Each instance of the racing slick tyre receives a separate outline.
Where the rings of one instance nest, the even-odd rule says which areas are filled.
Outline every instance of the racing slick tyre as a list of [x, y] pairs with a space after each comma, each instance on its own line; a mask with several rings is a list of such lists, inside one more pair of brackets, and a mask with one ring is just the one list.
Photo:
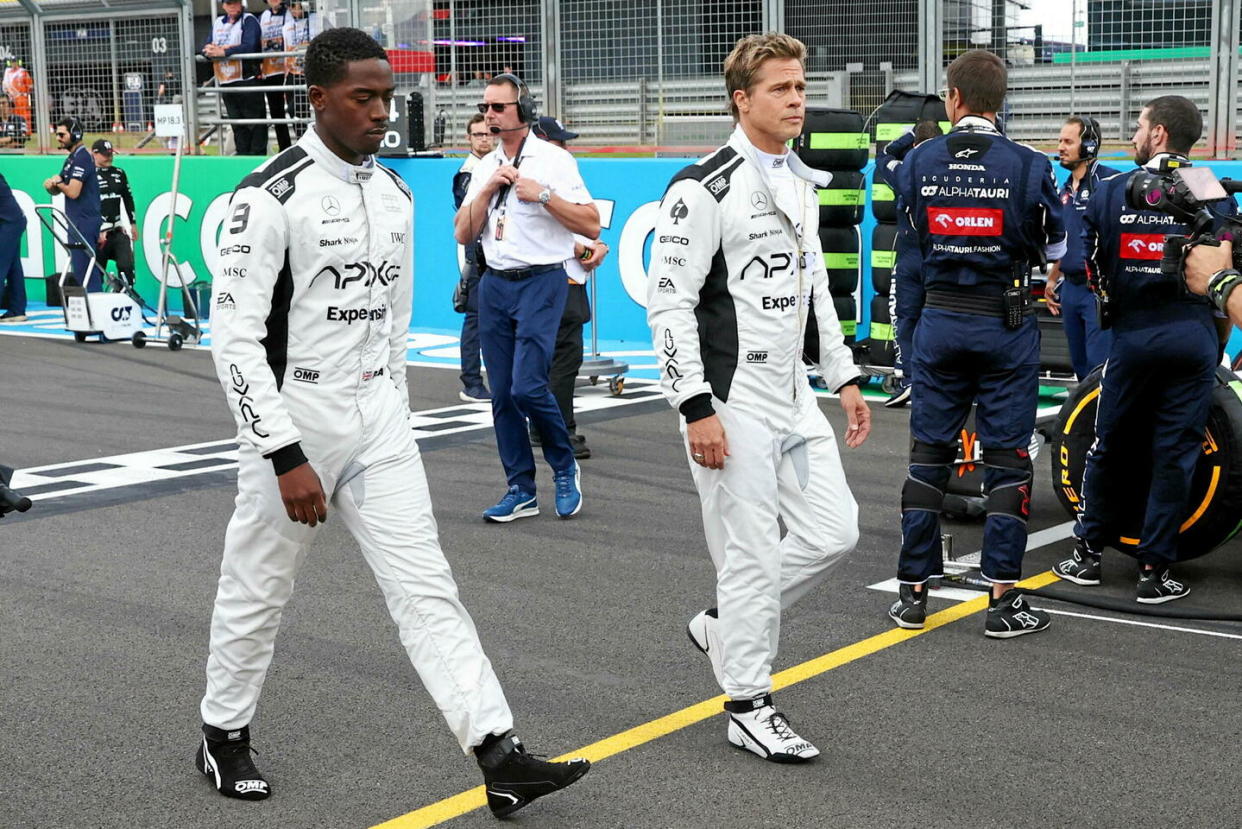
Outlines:
[[857, 320], [857, 305], [853, 296], [833, 296], [834, 307], [843, 333], [843, 338], [846, 345], [851, 347], [856, 343]]
[[[1191, 485], [1186, 514], [1178, 540], [1178, 561], [1203, 556], [1233, 537], [1242, 526], [1242, 381], [1229, 370], [1218, 366], [1212, 404], [1200, 455]], [[1101, 370], [1097, 369], [1073, 390], [1061, 409], [1050, 439], [1050, 449], [1053, 486], [1062, 505], [1071, 515], [1079, 503], [1086, 456], [1095, 436], [1094, 429]], [[1142, 509], [1150, 483], [1150, 459], [1144, 457], [1141, 449], [1148, 439], [1141, 435], [1133, 438], [1136, 444], [1135, 456], [1124, 474], [1118, 475], [1116, 501], [1133, 505], [1129, 514], [1120, 519], [1114, 535], [1105, 543], [1126, 554], [1135, 556], [1140, 540]]]
[[877, 223], [872, 231], [871, 250], [871, 268], [872, 286], [876, 294], [888, 297], [891, 288], [892, 275], [897, 255], [895, 249], [897, 234], [897, 225], [887, 223]]
[[858, 286], [860, 271], [860, 250], [861, 242], [858, 227], [821, 227], [818, 232], [823, 252], [823, 260], [827, 274], [831, 293], [835, 296], [853, 295]]
[[865, 128], [865, 121], [861, 114], [853, 110], [815, 107], [807, 107], [802, 135], [795, 139], [794, 149], [807, 165], [816, 169], [832, 171], [835, 179], [839, 171], [859, 171], [868, 163], [870, 148], [870, 137]]
[[893, 327], [889, 310], [888, 298], [884, 296], [874, 296], [870, 303], [869, 363], [879, 366], [894, 366], [896, 350]]
[[871, 187], [871, 203], [873, 216], [879, 222], [893, 224], [897, 221], [896, 198], [894, 191], [886, 184], [875, 179], [873, 174], [873, 181]]
[[861, 223], [865, 200], [865, 177], [861, 172], [849, 171], [834, 171], [829, 186], [818, 190], [820, 227], [851, 227]]

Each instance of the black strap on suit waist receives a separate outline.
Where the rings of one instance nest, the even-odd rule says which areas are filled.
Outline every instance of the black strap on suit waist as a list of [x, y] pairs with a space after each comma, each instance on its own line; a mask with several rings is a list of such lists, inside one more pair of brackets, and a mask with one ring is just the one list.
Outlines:
[[[994, 317], [1002, 317], [1006, 315], [1003, 297], [939, 289], [927, 291], [925, 298], [925, 307], [934, 309]], [[1034, 313], [1034, 307], [1025, 312], [1029, 315]]]

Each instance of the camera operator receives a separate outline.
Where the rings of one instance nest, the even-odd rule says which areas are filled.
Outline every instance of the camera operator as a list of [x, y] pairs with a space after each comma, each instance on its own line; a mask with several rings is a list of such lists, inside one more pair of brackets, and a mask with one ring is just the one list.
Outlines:
[[[225, 89], [242, 89], [253, 86], [259, 67], [259, 61], [251, 59], [223, 59], [235, 54], [253, 54], [261, 50], [261, 28], [257, 19], [245, 10], [243, 0], [221, 0], [222, 14], [213, 19], [211, 32], [200, 53], [213, 60], [212, 68], [218, 86]], [[263, 92], [237, 91], [221, 95], [229, 119], [257, 120], [266, 117]], [[232, 127], [236, 155], [267, 155], [267, 125], [234, 123]]]
[[1098, 162], [1101, 134], [1099, 124], [1093, 118], [1070, 116], [1060, 130], [1058, 145], [1059, 164], [1070, 173], [1060, 194], [1067, 237], [1067, 252], [1060, 262], [1053, 264], [1048, 275], [1045, 296], [1048, 309], [1053, 315], [1063, 315], [1063, 326], [1075, 374], [1080, 382], [1107, 357], [1112, 333], [1100, 327], [1093, 296], [1087, 284], [1082, 235], [1082, 216], [1101, 180], [1121, 172]]
[[[1061, 577], [1082, 585], [1098, 585], [1101, 580], [1100, 555], [1104, 541], [1115, 533], [1120, 508], [1115, 492], [1136, 454], [1149, 461], [1152, 474], [1137, 554], [1141, 564], [1136, 601], [1150, 605], [1187, 596], [1189, 587], [1173, 578], [1169, 566], [1175, 560], [1177, 539], [1210, 405], [1214, 371], [1219, 359], [1219, 335], [1210, 303], [1183, 290], [1180, 279], [1160, 270], [1166, 237], [1182, 233], [1186, 227], [1168, 213], [1132, 208], [1126, 193], [1142, 170], [1161, 172], [1189, 165], [1187, 155], [1202, 133], [1202, 118], [1194, 103], [1181, 96], [1162, 96], [1149, 103], [1140, 115], [1133, 140], [1140, 169], [1103, 179], [1083, 216], [1088, 276], [1102, 309], [1102, 324], [1112, 324], [1113, 337], [1100, 387], [1095, 441], [1087, 456], [1073, 554], [1052, 569]], [[1231, 200], [1225, 207], [1237, 211]]]
[[1185, 261], [1184, 274], [1187, 287], [1193, 294], [1207, 296], [1220, 312], [1226, 314], [1234, 325], [1242, 327], [1242, 292], [1233, 290], [1242, 283], [1242, 276], [1233, 266], [1233, 245], [1231, 240], [1223, 239], [1218, 246], [1206, 245], [1197, 245], [1190, 250]]

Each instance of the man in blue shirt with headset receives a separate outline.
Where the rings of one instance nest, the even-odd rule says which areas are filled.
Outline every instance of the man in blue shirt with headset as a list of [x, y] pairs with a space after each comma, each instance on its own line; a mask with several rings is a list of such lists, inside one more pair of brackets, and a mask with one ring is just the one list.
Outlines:
[[1060, 192], [1067, 237], [1067, 251], [1061, 261], [1052, 265], [1048, 277], [1045, 295], [1049, 312], [1061, 315], [1075, 375], [1081, 381], [1106, 359], [1112, 334], [1100, 326], [1094, 297], [1087, 283], [1086, 266], [1082, 236], [1082, 218], [1101, 180], [1120, 172], [1099, 163], [1100, 127], [1094, 118], [1071, 116], [1064, 124], [1059, 135], [1058, 152], [1061, 166], [1071, 172]]

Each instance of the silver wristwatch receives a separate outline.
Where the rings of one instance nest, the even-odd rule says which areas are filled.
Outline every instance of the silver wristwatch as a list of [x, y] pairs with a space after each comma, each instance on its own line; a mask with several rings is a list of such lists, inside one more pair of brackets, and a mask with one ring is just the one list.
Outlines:
[[538, 200], [540, 204], [546, 207], [552, 196], [552, 191], [548, 188], [545, 187], [538, 195]]

